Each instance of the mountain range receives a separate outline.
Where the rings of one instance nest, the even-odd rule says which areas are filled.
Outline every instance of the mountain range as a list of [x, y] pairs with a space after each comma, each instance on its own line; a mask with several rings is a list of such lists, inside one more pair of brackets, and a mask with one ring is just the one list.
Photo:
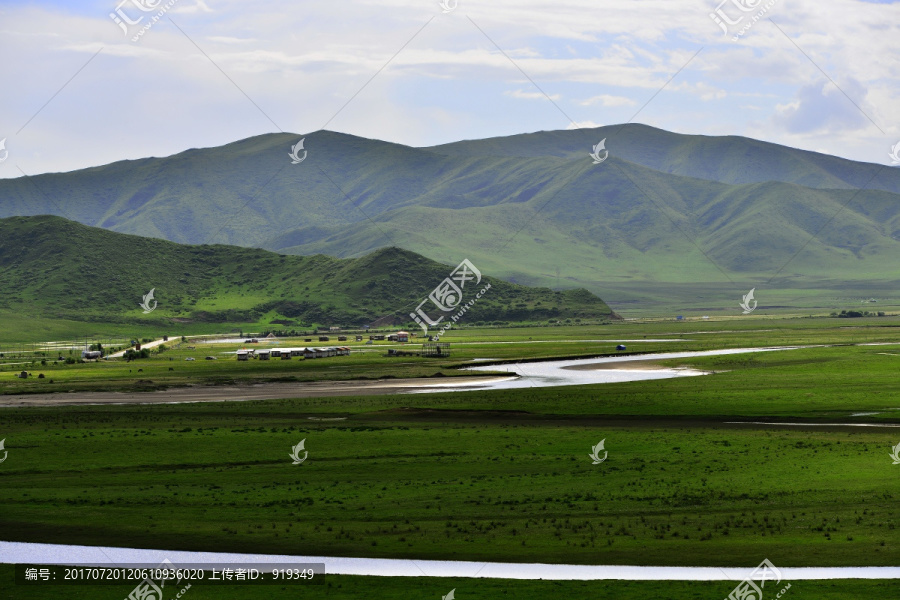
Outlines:
[[[168, 157], [125, 161], [73, 172], [0, 180], [0, 217], [52, 214], [104, 229], [187, 244], [225, 244], [266, 249], [283, 254], [362, 257], [380, 248], [399, 247], [451, 266], [467, 258], [484, 271], [512, 282], [561, 289], [583, 287], [613, 302], [640, 302], [641, 297], [677, 296], [680, 302], [707, 302], [713, 298], [738, 296], [751, 287], [799, 290], [834, 290], [894, 282], [900, 250], [900, 170], [734, 136], [716, 137], [677, 134], [637, 124], [589, 129], [543, 132], [417, 148], [327, 131], [306, 134], [265, 134], [216, 148], [194, 149]], [[302, 137], [308, 155], [302, 163], [293, 165], [288, 153]], [[588, 153], [603, 139], [610, 155], [597, 165]], [[697, 290], [710, 292], [699, 300]]]

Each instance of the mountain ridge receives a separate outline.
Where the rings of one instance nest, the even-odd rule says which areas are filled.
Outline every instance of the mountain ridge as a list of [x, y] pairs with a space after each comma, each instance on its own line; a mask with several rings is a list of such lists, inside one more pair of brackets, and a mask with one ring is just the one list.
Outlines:
[[[900, 171], [733, 136], [686, 136], [636, 124], [589, 129], [535, 133], [417, 148], [328, 131], [306, 134], [264, 134], [212, 149], [190, 149], [170, 157], [119, 162], [82, 171], [0, 181], [0, 216], [54, 213], [109, 230], [189, 244], [218, 243], [262, 248], [285, 254], [361, 257], [381, 247], [398, 246], [449, 265], [464, 255], [503, 279], [535, 286], [584, 287], [605, 298], [617, 286], [707, 283], [748, 289], [778, 275], [778, 284], [895, 279], [893, 264], [900, 256]], [[602, 165], [593, 165], [587, 152], [604, 136], [611, 155]], [[302, 164], [291, 166], [288, 151], [303, 136], [308, 155]], [[852, 184], [873, 178], [872, 189], [857, 190]]]

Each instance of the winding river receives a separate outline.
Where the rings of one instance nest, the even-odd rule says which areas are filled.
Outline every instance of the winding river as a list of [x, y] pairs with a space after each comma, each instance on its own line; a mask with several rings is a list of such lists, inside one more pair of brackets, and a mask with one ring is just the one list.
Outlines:
[[463, 370], [488, 372], [507, 371], [511, 377], [487, 378], [483, 381], [448, 382], [434, 383], [424, 388], [415, 389], [415, 393], [445, 392], [450, 391], [508, 389], [611, 383], [707, 375], [711, 372], [688, 368], [669, 368], [652, 366], [648, 361], [789, 350], [802, 348], [799, 346], [747, 348], [686, 352], [672, 352], [554, 361], [528, 362], [512, 364], [470, 366]]

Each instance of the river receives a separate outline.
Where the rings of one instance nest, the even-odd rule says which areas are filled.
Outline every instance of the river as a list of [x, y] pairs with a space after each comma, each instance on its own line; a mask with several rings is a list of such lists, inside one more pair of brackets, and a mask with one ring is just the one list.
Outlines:
[[479, 382], [469, 381], [462, 383], [452, 381], [437, 383], [412, 391], [419, 393], [478, 390], [507, 389], [612, 383], [706, 375], [712, 372], [688, 368], [668, 368], [649, 365], [648, 361], [788, 350], [801, 348], [797, 346], [784, 347], [772, 347], [729, 349], [689, 352], [673, 352], [555, 361], [527, 362], [511, 364], [470, 366], [463, 370], [488, 372], [505, 371], [512, 376], [507, 378], [494, 378]]
[[[700, 581], [729, 580], [737, 582], [748, 576], [755, 564], [742, 567], [686, 567], [652, 566], [581, 565], [396, 559], [248, 554], [182, 551], [9, 542], [0, 542], [0, 563], [13, 564], [103, 566], [109, 567], [140, 564], [155, 566], [168, 559], [176, 568], [180, 565], [206, 565], [220, 570], [223, 566], [279, 564], [325, 564], [325, 574], [383, 576], [486, 578], [546, 580], [667, 580]], [[887, 579], [900, 578], [900, 567], [779, 567], [784, 581], [834, 579]]]

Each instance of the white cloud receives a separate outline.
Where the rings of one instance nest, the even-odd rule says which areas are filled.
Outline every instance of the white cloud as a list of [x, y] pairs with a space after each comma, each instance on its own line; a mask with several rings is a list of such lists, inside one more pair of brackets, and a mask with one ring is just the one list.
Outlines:
[[789, 103], [776, 105], [775, 123], [780, 125], [789, 133], [823, 133], [834, 134], [844, 131], [858, 131], [871, 125], [863, 111], [869, 108], [864, 87], [857, 81], [849, 79], [839, 89], [833, 84], [825, 80], [804, 86], [798, 90], [796, 99]]
[[585, 121], [580, 121], [573, 123], [570, 122], [566, 127], [567, 130], [596, 128], [604, 126], [605, 124], [594, 122], [596, 121], [587, 120]]
[[581, 106], [590, 106], [598, 103], [604, 107], [613, 107], [632, 106], [637, 105], [635, 101], [623, 96], [618, 96], [603, 94], [585, 100], [579, 103]]
[[184, 0], [180, 0], [171, 10], [176, 13], [185, 14], [208, 13], [212, 13], [213, 9], [208, 6], [204, 0], [194, 0], [194, 3], [189, 4]]
[[[455, 12], [441, 15], [437, 2], [411, 3], [407, 0], [347, 0], [339, 4], [277, 0], [253, 5], [236, 0], [179, 0], [170, 11], [184, 35], [164, 17], [137, 43], [130, 43], [109, 16], [109, 9], [76, 2], [61, 10], [27, 3], [0, 6], [0, 20], [8, 34], [0, 36], [0, 55], [16, 59], [0, 61], [0, 75], [6, 91], [0, 122], [0, 139], [7, 137], [29, 173], [86, 167], [117, 159], [170, 154], [190, 147], [213, 146], [275, 129], [255, 103], [283, 129], [298, 132], [316, 130], [350, 100], [329, 128], [416, 146], [569, 126], [566, 116], [589, 128], [597, 118], [619, 123], [641, 106], [637, 121], [684, 133], [752, 135], [767, 140], [885, 163], [884, 150], [900, 133], [900, 48], [894, 43], [900, 33], [900, 4], [868, 4], [850, 0], [778, 2], [770, 21], [759, 21], [740, 42], [726, 41], [708, 15], [717, 3], [706, 0], [625, 0], [601, 7], [591, 0], [465, 0]], [[820, 68], [841, 85], [888, 134], [888, 141], [823, 76]], [[558, 104], [519, 101], [544, 98], [530, 78]], [[8, 161], [0, 166], [0, 177], [19, 175]], [[61, 90], [65, 84], [101, 46], [103, 51]], [[50, 98], [54, 98], [20, 134], [15, 134]], [[189, 41], [195, 41], [227, 77]], [[78, 152], [58, 152], [56, 148], [78, 148]]]
[[559, 94], [546, 95], [538, 91], [532, 92], [528, 92], [517, 89], [518, 90], [504, 92], [505, 95], [515, 98], [522, 99], [532, 99], [545, 100], [549, 97], [550, 100], [557, 101], [561, 99], [561, 95]]
[[206, 39], [209, 41], [216, 43], [229, 44], [235, 44], [258, 43], [259, 40], [255, 38], [242, 38], [227, 36], [208, 36]]

